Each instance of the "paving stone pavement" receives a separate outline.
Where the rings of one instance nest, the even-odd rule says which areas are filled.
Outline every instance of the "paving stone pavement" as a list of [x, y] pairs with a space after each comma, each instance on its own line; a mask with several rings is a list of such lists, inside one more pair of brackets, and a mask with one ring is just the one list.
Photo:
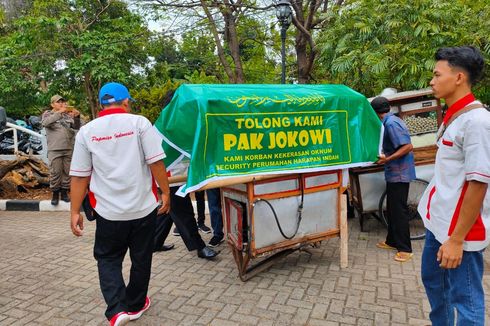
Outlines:
[[[370, 232], [360, 232], [357, 219], [349, 220], [349, 268], [339, 269], [339, 239], [324, 241], [320, 247], [311, 249], [312, 256], [306, 252], [295, 252], [245, 283], [239, 280], [235, 263], [226, 244], [221, 245], [221, 253], [216, 261], [206, 261], [187, 251], [180, 238], [170, 235], [167, 243], [175, 243], [177, 248], [169, 252], [158, 253], [154, 256], [150, 289], [153, 306], [139, 319], [130, 325], [210, 325], [215, 326], [246, 325], [428, 325], [429, 307], [420, 278], [420, 257], [423, 241], [413, 241], [415, 256], [413, 260], [403, 264], [393, 261], [392, 252], [375, 248], [375, 243], [384, 238], [385, 232], [376, 220], [367, 220], [366, 227]], [[105, 305], [99, 289], [96, 265], [92, 252], [95, 224], [86, 220], [84, 237], [76, 238], [70, 234], [68, 212], [16, 212], [2, 211], [0, 217], [0, 325], [107, 325], [103, 315]], [[490, 255], [487, 250], [484, 282], [487, 302], [490, 302]], [[127, 278], [130, 265], [125, 261], [124, 270]], [[206, 241], [211, 235], [204, 235]]]

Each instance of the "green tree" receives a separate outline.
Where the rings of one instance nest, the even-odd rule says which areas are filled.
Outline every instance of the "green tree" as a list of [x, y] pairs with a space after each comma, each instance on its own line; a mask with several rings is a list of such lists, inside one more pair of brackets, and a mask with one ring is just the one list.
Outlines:
[[[269, 80], [270, 71], [275, 69], [275, 65], [269, 65], [275, 61], [268, 59], [274, 57], [267, 52], [263, 36], [268, 34], [268, 20], [258, 13], [271, 9], [272, 5], [259, 6], [262, 1], [247, 0], [238, 2], [227, 0], [214, 1], [204, 0], [185, 0], [181, 1], [165, 0], [142, 0], [137, 2], [144, 8], [149, 8], [150, 12], [158, 15], [162, 15], [168, 20], [176, 23], [170, 27], [185, 35], [188, 43], [195, 43], [194, 49], [200, 52], [203, 48], [206, 53], [212, 40], [212, 56], [199, 57], [197, 61], [211, 59], [215, 62], [212, 66], [209, 62], [206, 68], [198, 68], [198, 73], [203, 72], [207, 75], [214, 75], [219, 81], [233, 83], [255, 82], [262, 77], [263, 82]], [[189, 59], [192, 55], [192, 49], [186, 47], [186, 42], [184, 38], [182, 50], [189, 54]], [[218, 64], [219, 68], [210, 72], [208, 68], [214, 69]], [[193, 61], [188, 62], [192, 67]], [[250, 36], [256, 36], [255, 40]], [[192, 38], [194, 42], [189, 42]]]
[[326, 81], [345, 84], [369, 96], [377, 94], [385, 87], [394, 87], [401, 91], [426, 87], [431, 79], [434, 62], [434, 51], [440, 47], [473, 44], [482, 49], [488, 60], [490, 54], [488, 20], [484, 21], [479, 18], [488, 17], [489, 7], [482, 4], [486, 1], [478, 0], [469, 5], [467, 1], [409, 0], [392, 1], [360, 0], [347, 2], [342, 9], [331, 12], [328, 17], [329, 27], [320, 33], [318, 43], [321, 50], [320, 67]]
[[299, 83], [309, 83], [313, 80], [315, 80], [314, 73], [319, 51], [316, 42], [317, 31], [330, 28], [330, 21], [326, 18], [333, 12], [339, 12], [343, 7], [345, 0], [301, 0], [297, 1], [290, 1], [293, 10], [292, 15], [292, 23], [296, 29], [294, 32], [295, 36], [295, 43], [297, 74], [297, 79]]
[[147, 68], [146, 72], [147, 76], [147, 85], [155, 85], [159, 83], [165, 82], [170, 79], [183, 82], [187, 80], [186, 76], [190, 75], [195, 71], [210, 75], [222, 77], [222, 73], [218, 68], [214, 51], [215, 47], [211, 37], [202, 32], [198, 33], [189, 31], [181, 35], [181, 40], [177, 42], [177, 37], [173, 35], [157, 35], [157, 37], [152, 38], [148, 50], [149, 55], [153, 58], [154, 64]]
[[135, 111], [140, 113], [149, 119], [153, 124], [159, 116], [163, 108], [162, 105], [164, 98], [168, 91], [176, 89], [180, 84], [179, 83], [175, 83], [169, 80], [165, 83], [151, 87], [132, 91], [132, 96], [136, 101], [134, 105], [136, 109]]
[[19, 110], [32, 106], [40, 106], [48, 102], [48, 98], [54, 93], [60, 93], [76, 102], [83, 108], [88, 109], [93, 117], [98, 113], [97, 93], [102, 83], [112, 80], [116, 80], [132, 86], [136, 68], [145, 66], [147, 58], [145, 47], [148, 42], [149, 33], [141, 17], [129, 11], [125, 2], [113, 0], [100, 1], [94, 0], [35, 0], [27, 15], [14, 20], [2, 37], [0, 45], [0, 98], [3, 103], [8, 103], [10, 109]]

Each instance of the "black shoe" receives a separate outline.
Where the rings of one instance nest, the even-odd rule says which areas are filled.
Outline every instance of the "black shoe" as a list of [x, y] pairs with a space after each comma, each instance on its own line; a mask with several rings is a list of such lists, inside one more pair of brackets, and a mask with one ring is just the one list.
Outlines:
[[68, 195], [68, 190], [64, 189], [62, 189], [61, 192], [61, 200], [68, 203], [69, 201], [70, 203], [70, 199]]
[[213, 258], [219, 254], [220, 253], [207, 246], [204, 247], [204, 248], [197, 250], [197, 256], [200, 258], [208, 259], [212, 259]]
[[199, 226], [198, 224], [198, 229], [202, 232], [206, 234], [207, 234], [211, 233], [211, 229], [204, 224], [200, 224]]
[[60, 193], [59, 191], [53, 191], [52, 196], [51, 205], [55, 206], [58, 205], [59, 201], [59, 197]]
[[174, 244], [166, 245], [165, 244], [161, 246], [162, 247], [156, 248], [154, 250], [154, 252], [158, 252], [167, 251], [174, 249], [175, 245]]
[[175, 236], [180, 236], [180, 233], [178, 229], [177, 228], [176, 226], [173, 230], [172, 234]]
[[209, 246], [214, 248], [215, 247], [219, 246], [224, 240], [223, 237], [215, 236], [213, 236], [209, 242]]

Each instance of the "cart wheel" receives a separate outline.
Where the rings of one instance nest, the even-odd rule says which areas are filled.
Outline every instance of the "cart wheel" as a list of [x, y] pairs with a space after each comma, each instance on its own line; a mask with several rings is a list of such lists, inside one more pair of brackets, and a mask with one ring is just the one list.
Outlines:
[[[407, 201], [411, 240], [420, 240], [425, 238], [425, 229], [422, 218], [420, 216], [417, 210], [418, 204], [425, 190], [428, 185], [427, 181], [420, 179], [416, 179], [410, 182], [408, 198]], [[379, 215], [381, 222], [387, 226], [386, 203], [386, 189], [380, 199], [379, 206]]]
[[386, 190], [385, 190], [380, 198], [379, 205], [378, 214], [377, 219], [382, 223], [385, 228], [388, 228], [387, 214], [386, 211]]

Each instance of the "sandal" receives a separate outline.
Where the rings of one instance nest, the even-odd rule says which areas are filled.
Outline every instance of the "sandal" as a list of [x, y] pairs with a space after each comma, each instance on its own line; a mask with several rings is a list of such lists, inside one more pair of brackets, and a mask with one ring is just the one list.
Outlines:
[[400, 262], [404, 262], [408, 261], [413, 257], [413, 253], [403, 252], [397, 252], [394, 258], [394, 260]]
[[382, 242], [378, 242], [376, 245], [376, 247], [383, 249], [392, 250], [396, 250], [396, 248], [391, 246], [385, 243], [387, 242], [383, 241]]

